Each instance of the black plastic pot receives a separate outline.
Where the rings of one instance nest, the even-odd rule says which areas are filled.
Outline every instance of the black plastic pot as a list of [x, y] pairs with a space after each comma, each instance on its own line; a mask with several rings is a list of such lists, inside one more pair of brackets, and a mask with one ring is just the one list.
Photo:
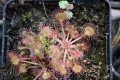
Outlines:
[[[114, 74], [113, 73], [114, 80], [116, 80], [120, 79], [120, 53], [119, 55], [120, 49], [120, 43], [119, 41], [113, 49], [113, 54], [112, 55], [113, 59], [112, 57], [113, 62], [112, 60], [113, 67], [112, 70]], [[114, 36], [119, 32], [117, 32], [119, 25], [120, 18], [119, 17], [115, 19], [113, 17], [112, 24], [112, 33], [113, 37], [112, 37], [114, 40]], [[113, 10], [114, 13], [114, 10], [120, 10], [120, 6], [118, 5], [120, 5], [120, 1], [118, 0], [110, 0], [111, 7]], [[114, 14], [113, 13], [113, 15], [114, 15]]]
[[[108, 21], [108, 25], [107, 23], [108, 27], [108, 30], [104, 33], [102, 34], [105, 34], [106, 40], [105, 39], [105, 44], [104, 49], [105, 47], [106, 61], [107, 68], [106, 69], [108, 70], [109, 74], [109, 79], [111, 80], [113, 79], [112, 75], [113, 77], [112, 70], [112, 56], [111, 41], [111, 23], [110, 19], [111, 21], [110, 13], [111, 15], [110, 11], [111, 7], [110, 9], [109, 1], [108, 0], [104, 1], [104, 2], [101, 0], [69, 0], [69, 2], [74, 4], [77, 5], [84, 5], [88, 4], [86, 5], [91, 5], [103, 2], [104, 3], [104, 5], [108, 8], [105, 10], [109, 13], [107, 14], [109, 16]], [[12, 20], [8, 17], [6, 16], [9, 15], [8, 12], [10, 8], [7, 8], [10, 7], [12, 8], [13, 7], [23, 6], [24, 5], [23, 2], [19, 4], [20, 3], [16, 0], [10, 0], [6, 5], [4, 8], [3, 13], [4, 14], [3, 17], [3, 22], [2, 37], [2, 65], [6, 64], [7, 60], [6, 62], [6, 52], [8, 49], [7, 50], [7, 45], [9, 45], [8, 42], [9, 35], [12, 35], [7, 32], [9, 28], [9, 27], [14, 28], [16, 25], [18, 21], [17, 20], [18, 16], [17, 19], [14, 15], [14, 11], [13, 9], [12, 19], [14, 20]], [[30, 2], [30, 4], [36, 3], [34, 4], [42, 5], [43, 1], [42, 3], [42, 0], [28, 0], [28, 1], [26, 0], [25, 2]], [[58, 4], [58, 0], [44, 0], [45, 5], [51, 4], [52, 5], [56, 4], [57, 2]], [[4, 78], [2, 77], [1, 77], [1, 80]], [[104, 14], [105, 15], [106, 17], [106, 14]], [[100, 4], [99, 6], [101, 6]], [[14, 25], [13, 23], [14, 21]], [[17, 35], [16, 33], [15, 35]]]
[[[113, 56], [112, 60], [114, 60], [112, 62], [113, 66], [112, 70], [114, 74], [113, 75], [114, 79], [119, 79], [120, 77], [120, 53], [119, 55], [120, 49], [120, 43], [119, 41], [113, 49], [113, 53], [112, 56]], [[112, 20], [112, 29], [113, 39], [114, 37], [117, 33], [116, 33], [119, 26], [119, 23], [120, 19], [115, 19], [117, 20]]]
[[120, 54], [119, 56], [120, 48], [119, 50], [120, 46], [120, 43], [118, 43], [118, 44], [114, 50], [113, 51], [113, 73], [114, 73], [116, 77], [120, 78]]

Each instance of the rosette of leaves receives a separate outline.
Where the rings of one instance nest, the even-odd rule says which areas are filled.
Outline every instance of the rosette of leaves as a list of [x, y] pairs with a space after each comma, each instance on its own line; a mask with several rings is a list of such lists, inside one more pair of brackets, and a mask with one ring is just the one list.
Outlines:
[[[74, 23], [69, 22], [69, 19], [71, 19], [73, 14], [70, 10], [74, 9], [73, 8], [73, 5], [68, 3], [67, 1], [61, 1], [60, 0], [59, 5], [61, 9], [59, 9], [53, 12], [53, 23], [57, 25], [56, 27], [60, 26], [59, 27], [59, 30], [50, 25], [46, 25], [42, 24], [43, 23], [38, 24], [38, 33], [34, 33], [31, 29], [21, 29], [20, 35], [22, 39], [20, 41], [18, 49], [22, 51], [21, 52], [19, 55], [17, 52], [13, 51], [9, 51], [7, 52], [7, 56], [13, 66], [14, 65], [17, 69], [18, 75], [21, 75], [25, 73], [30, 72], [33, 74], [34, 78], [34, 80], [40, 79], [45, 80], [54, 79], [58, 80], [59, 76], [54, 75], [57, 73], [62, 76], [63, 76], [65, 80], [69, 74], [70, 70], [74, 73], [76, 74], [80, 74], [84, 72], [84, 68], [83, 65], [77, 60], [80, 58], [82, 59], [86, 50], [88, 50], [88, 46], [87, 42], [82, 40], [84, 38], [90, 38], [94, 37], [96, 33], [96, 29], [94, 25], [91, 23], [86, 23], [83, 27], [83, 32], [81, 33], [75, 28], [78, 27], [74, 25]], [[25, 52], [24, 51], [25, 49], [29, 50], [29, 54], [28, 54]]]

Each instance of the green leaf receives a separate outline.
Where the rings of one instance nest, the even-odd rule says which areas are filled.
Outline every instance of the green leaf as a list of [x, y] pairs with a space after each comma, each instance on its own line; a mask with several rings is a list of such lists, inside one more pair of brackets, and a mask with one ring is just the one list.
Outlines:
[[51, 76], [52, 75], [48, 72], [44, 72], [42, 76], [43, 79], [46, 80], [50, 78]]
[[23, 50], [23, 49], [27, 49], [27, 47], [20, 46], [19, 48], [18, 46], [18, 49]]
[[21, 35], [24, 36], [28, 36], [28, 34], [26, 30], [22, 30]]
[[27, 71], [26, 65], [27, 66], [26, 64], [21, 64], [19, 67], [19, 73], [18, 71], [19, 74], [24, 73], [28, 72]]
[[64, 64], [61, 64], [57, 67], [59, 67], [59, 70], [62, 75], [68, 74], [67, 73], [67, 72], [66, 68]]
[[59, 7], [63, 9], [66, 9], [67, 8], [69, 4], [68, 1], [60, 1], [59, 3]]
[[72, 67], [72, 70], [76, 73], [81, 73], [83, 70], [83, 66], [76, 64]]
[[44, 36], [40, 36], [39, 40], [44, 44], [46, 43], [46, 38]]
[[11, 57], [11, 60], [12, 64], [16, 66], [19, 65], [20, 60], [18, 56], [14, 55]]
[[63, 12], [67, 15], [68, 19], [71, 19], [73, 17], [73, 13], [70, 11], [65, 11]]
[[69, 32], [73, 30], [74, 30], [75, 26], [74, 28], [74, 25], [70, 24], [67, 24], [65, 28], [65, 30]]
[[51, 29], [49, 28], [51, 27], [47, 26], [41, 29], [43, 30], [41, 31], [43, 35], [48, 37], [50, 34]]
[[67, 15], [63, 12], [58, 12], [55, 14], [55, 18], [60, 24], [61, 25], [62, 25], [64, 21], [68, 20], [68, 19]]
[[59, 60], [61, 58], [61, 54], [60, 49], [57, 48], [56, 52], [57, 51], [56, 59]]
[[43, 59], [43, 57], [39, 50], [37, 49], [35, 49], [35, 53], [37, 56], [38, 57], [41, 59], [42, 57]]
[[85, 35], [90, 36], [88, 37], [92, 37], [95, 33], [95, 29], [92, 27], [88, 25], [89, 26], [86, 26], [84, 31]]

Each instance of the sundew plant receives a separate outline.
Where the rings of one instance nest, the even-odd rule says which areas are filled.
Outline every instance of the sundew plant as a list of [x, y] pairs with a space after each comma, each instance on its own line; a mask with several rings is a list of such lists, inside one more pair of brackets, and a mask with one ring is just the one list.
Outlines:
[[[17, 70], [17, 74], [20, 75], [22, 75], [29, 72], [34, 76], [34, 80], [38, 80], [36, 79], [43, 80], [59, 80], [60, 77], [62, 80], [66, 80], [70, 75], [75, 74], [84, 74], [84, 71], [86, 66], [80, 62], [79, 59], [83, 59], [84, 55], [85, 52], [89, 50], [89, 46], [87, 41], [85, 41], [85, 38], [92, 38], [96, 36], [96, 28], [93, 23], [86, 23], [83, 25], [83, 29], [81, 33], [77, 30], [77, 26], [72, 22], [71, 24], [70, 19], [72, 19], [73, 15], [72, 11], [74, 8], [73, 4], [70, 4], [66, 1], [60, 1], [59, 4], [60, 9], [56, 9], [51, 15], [52, 15], [53, 23], [59, 28], [54, 28], [53, 26], [49, 25], [44, 25], [43, 23], [39, 23], [38, 26], [38, 33], [35, 33], [31, 30], [33, 29], [27, 29], [23, 28], [20, 30], [20, 34], [21, 38], [18, 48], [19, 49], [24, 51], [19, 54], [16, 51], [10, 50], [7, 51], [7, 57], [13, 66], [15, 66]], [[29, 53], [25, 53], [24, 50], [27, 50], [28, 52]]]

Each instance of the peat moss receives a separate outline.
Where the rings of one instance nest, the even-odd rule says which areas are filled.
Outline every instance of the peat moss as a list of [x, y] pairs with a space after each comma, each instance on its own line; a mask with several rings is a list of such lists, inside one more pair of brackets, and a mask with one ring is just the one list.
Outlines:
[[[107, 70], [106, 59], [106, 54], [109, 54], [105, 52], [106, 50], [105, 45], [106, 47], [106, 37], [105, 33], [107, 33], [109, 29], [109, 10], [108, 5], [105, 2], [94, 4], [88, 4], [82, 5], [78, 4], [74, 4], [74, 8], [73, 13], [74, 11], [73, 19], [72, 19], [69, 21], [75, 23], [76, 26], [80, 26], [76, 29], [80, 31], [78, 32], [82, 32], [83, 25], [86, 23], [90, 23], [90, 22], [94, 23], [98, 31], [96, 35], [98, 35], [93, 39], [94, 38], [88, 39], [84, 39], [89, 42], [89, 50], [84, 53], [84, 59], [79, 61], [82, 62], [84, 64], [85, 68], [85, 70], [83, 74], [74, 74], [70, 75], [71, 80], [104, 80], [109, 78], [109, 74]], [[24, 5], [19, 5], [19, 3], [17, 2], [13, 2], [9, 4], [6, 10], [6, 20], [7, 22], [5, 34], [10, 36], [9, 37], [7, 43], [7, 50], [13, 50], [18, 52], [19, 54], [20, 50], [17, 49], [19, 44], [20, 36], [19, 32], [21, 28], [32, 29], [34, 32], [38, 33], [37, 26], [40, 22], [43, 23], [44, 23], [44, 25], [48, 25], [56, 26], [56, 27], [53, 28], [60, 29], [55, 25], [53, 24], [51, 18], [52, 20], [52, 15], [51, 15], [55, 9], [58, 9], [58, 5], [56, 4], [45, 4], [47, 16], [49, 17], [46, 17], [46, 13], [45, 15], [43, 4], [38, 4], [37, 0], [33, 2], [25, 2]], [[9, 71], [11, 72], [5, 73], [5, 80], [15, 80], [16, 78], [15, 79], [16, 74], [13, 74], [16, 70], [13, 69], [13, 67], [8, 67], [12, 70]], [[21, 80], [29, 80], [33, 78], [30, 74], [24, 74], [19, 77], [24, 78]], [[75, 78], [74, 75], [77, 75]], [[9, 63], [7, 60], [7, 64]], [[27, 77], [24, 76], [28, 75], [27, 76]], [[8, 78], [11, 77], [13, 78]], [[46, 23], [47, 21], [47, 24]]]

